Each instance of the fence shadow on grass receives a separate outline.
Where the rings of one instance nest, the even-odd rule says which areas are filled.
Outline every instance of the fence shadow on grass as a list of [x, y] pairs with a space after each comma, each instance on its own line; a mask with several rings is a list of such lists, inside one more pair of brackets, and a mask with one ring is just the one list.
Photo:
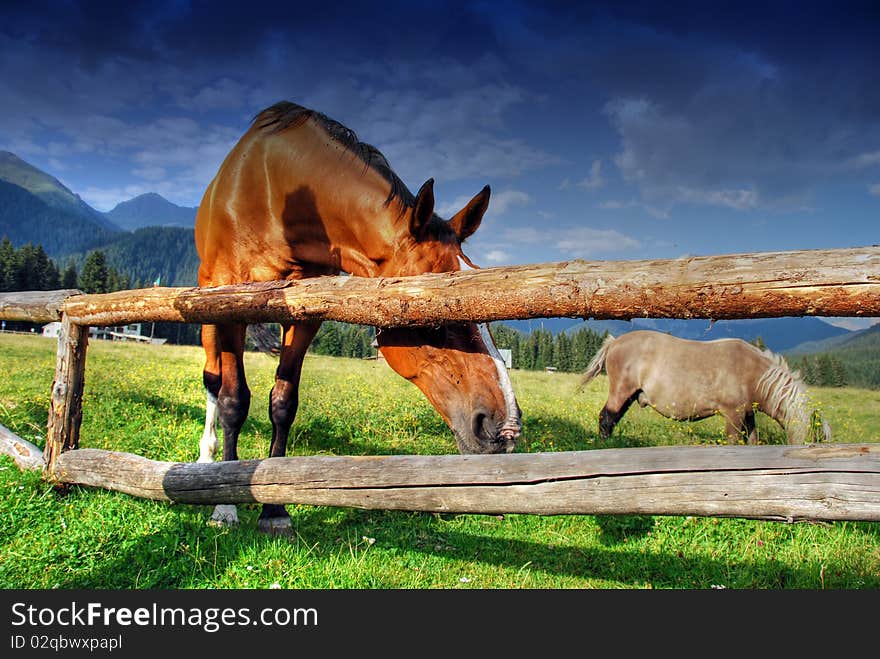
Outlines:
[[[212, 507], [179, 505], [156, 529], [132, 542], [103, 545], [97, 540], [88, 541], [77, 552], [90, 557], [89, 568], [66, 571], [56, 587], [64, 589], [172, 589], [200, 587], [229, 588], [252, 587], [241, 557], [246, 554], [258, 562], [270, 554], [283, 561], [285, 552], [296, 552], [299, 561], [306, 552], [309, 564], [316, 564], [315, 573], [306, 577], [309, 589], [326, 587], [316, 583], [326, 565], [338, 565], [341, 559], [350, 560], [350, 546], [371, 535], [376, 539], [370, 551], [390, 551], [388, 561], [398, 561], [398, 556], [415, 553], [448, 560], [464, 569], [474, 563], [508, 570], [504, 583], [516, 583], [517, 575], [526, 564], [532, 576], [523, 579], [526, 588], [541, 587], [542, 574], [586, 579], [629, 587], [707, 589], [716, 586], [765, 589], [820, 588], [820, 564], [784, 562], [773, 558], [732, 560], [724, 557], [688, 556], [669, 551], [649, 552], [624, 544], [644, 534], [648, 516], [625, 516], [600, 520], [601, 532], [598, 544], [576, 545], [494, 537], [453, 529], [438, 530], [434, 514], [303, 506], [289, 507], [297, 537], [279, 540], [256, 531], [259, 504], [239, 505], [240, 527], [219, 530], [205, 525]], [[399, 584], [377, 573], [365, 576], [354, 573], [340, 578], [355, 580], [357, 588], [400, 588]], [[838, 583], [864, 582], [864, 575], [837, 574]], [[265, 574], [266, 565], [255, 563], [253, 568]], [[880, 582], [866, 583], [865, 588], [880, 588]], [[476, 582], [471, 585], [486, 588], [499, 587]], [[403, 558], [400, 569], [411, 563]], [[438, 587], [431, 580], [424, 587]]]
[[[712, 557], [687, 557], [678, 552], [648, 552], [624, 545], [645, 535], [653, 524], [651, 516], [604, 516], [597, 519], [601, 529], [599, 544], [586, 546], [558, 545], [537, 541], [500, 538], [448, 529], [438, 533], [431, 514], [320, 508], [303, 507], [291, 512], [297, 532], [313, 544], [315, 558], [328, 557], [333, 553], [326, 548], [337, 546], [340, 538], [375, 535], [378, 547], [391, 547], [397, 552], [416, 552], [429, 556], [439, 556], [466, 564], [475, 562], [507, 569], [514, 573], [527, 564], [530, 571], [568, 577], [579, 577], [640, 587], [647, 585], [665, 588], [709, 588], [714, 585], [729, 587], [777, 589], [821, 587], [820, 565], [787, 563], [773, 558], [732, 560]], [[744, 583], [730, 584], [731, 573], [741, 575]], [[863, 574], [848, 580], [855, 581], [863, 579]], [[378, 538], [378, 526], [382, 526], [382, 536]], [[879, 581], [865, 587], [877, 588]]]

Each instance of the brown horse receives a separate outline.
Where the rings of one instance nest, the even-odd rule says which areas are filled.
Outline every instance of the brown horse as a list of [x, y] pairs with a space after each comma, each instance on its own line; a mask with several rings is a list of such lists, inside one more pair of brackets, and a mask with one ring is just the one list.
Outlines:
[[[476, 231], [491, 198], [488, 185], [448, 221], [434, 214], [433, 179], [429, 179], [414, 197], [375, 147], [359, 142], [352, 131], [318, 112], [285, 101], [263, 110], [226, 158], [205, 193], [196, 217], [195, 238], [200, 259], [199, 286], [207, 287], [251, 281], [290, 280], [343, 273], [362, 277], [401, 276], [460, 270], [461, 243]], [[520, 413], [505, 366], [485, 325], [458, 323], [426, 328], [390, 328], [378, 332], [378, 346], [389, 365], [423, 392], [453, 431], [460, 453], [510, 453], [521, 430]], [[251, 394], [246, 382], [243, 360], [246, 324], [203, 325], [202, 342], [206, 355], [204, 374], [208, 405], [199, 461], [211, 461], [218, 444], [214, 426], [218, 419], [223, 432], [223, 460], [237, 460], [237, 439], [248, 413]], [[269, 457], [284, 456], [290, 429], [298, 408], [298, 390], [304, 355], [321, 324], [320, 320], [282, 325], [280, 360], [268, 401], [273, 431]], [[282, 532], [291, 525], [285, 506], [264, 504], [260, 517], [261, 530]], [[221, 523], [237, 523], [236, 506], [218, 506], [212, 519]]]
[[798, 373], [790, 371], [782, 357], [738, 339], [699, 341], [682, 339], [659, 332], [642, 330], [626, 333], [616, 339], [609, 335], [589, 365], [583, 377], [582, 386], [599, 374], [604, 366], [609, 378], [609, 396], [599, 416], [600, 437], [607, 438], [634, 400], [642, 407], [650, 406], [662, 415], [679, 421], [704, 419], [720, 413], [725, 419], [728, 442], [734, 443], [746, 438], [751, 445], [757, 442], [755, 411], [761, 411], [776, 420], [786, 432], [789, 444], [804, 443], [811, 433], [819, 434], [816, 425], [821, 425], [821, 434], [825, 440], [830, 439], [830, 429], [826, 421], [814, 425], [814, 414], [809, 411], [806, 391]]

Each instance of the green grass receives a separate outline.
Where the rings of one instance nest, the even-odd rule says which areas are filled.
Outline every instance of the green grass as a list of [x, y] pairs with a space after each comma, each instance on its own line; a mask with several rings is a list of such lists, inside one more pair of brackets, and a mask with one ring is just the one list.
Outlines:
[[[880, 525], [872, 523], [789, 524], [736, 519], [634, 516], [443, 515], [289, 505], [295, 532], [291, 537], [269, 537], [256, 532], [257, 505], [238, 506], [242, 524], [231, 530], [206, 526], [211, 507], [151, 502], [112, 492], [75, 487], [62, 497], [33, 473], [22, 473], [8, 457], [0, 458], [0, 587], [20, 589], [81, 588], [147, 589], [198, 588], [446, 589], [461, 588], [604, 588], [875, 589], [880, 587]], [[92, 341], [89, 347], [81, 445], [137, 453], [155, 460], [195, 461], [204, 415], [200, 348], [147, 346]], [[452, 434], [419, 392], [381, 363], [308, 355], [304, 371], [299, 414], [293, 429], [289, 454], [436, 454], [456, 452]], [[556, 451], [628, 446], [724, 443], [720, 419], [689, 423], [671, 422], [648, 410], [632, 408], [608, 442], [598, 439], [596, 421], [608, 387], [603, 375], [579, 393], [577, 375], [511, 372], [525, 419], [519, 452]], [[47, 338], [0, 334], [0, 423], [31, 442], [43, 444], [55, 356], [55, 342]], [[813, 389], [838, 442], [878, 441], [880, 391]], [[266, 457], [271, 428], [265, 411], [276, 361], [260, 353], [245, 356], [254, 400], [240, 443], [241, 458]], [[758, 419], [763, 442], [782, 443], [785, 437], [774, 421]]]

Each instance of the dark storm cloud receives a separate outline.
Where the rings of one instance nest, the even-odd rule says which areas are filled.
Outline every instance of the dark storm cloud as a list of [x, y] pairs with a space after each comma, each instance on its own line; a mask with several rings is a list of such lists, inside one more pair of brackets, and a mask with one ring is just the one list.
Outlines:
[[[22, 2], [0, 10], [0, 145], [30, 154], [127, 153], [135, 163], [135, 173], [151, 180], [172, 169], [195, 190], [258, 109], [285, 98], [315, 107], [355, 129], [361, 138], [379, 145], [409, 184], [418, 185], [424, 178], [513, 177], [567, 161], [535, 140], [535, 127], [564, 131], [579, 121], [585, 128], [579, 140], [610, 130], [615, 139], [604, 159], [603, 179], [631, 182], [651, 204], [699, 203], [739, 208], [803, 205], [819, 181], [862, 176], [867, 189], [880, 181], [880, 90], [873, 67], [880, 58], [877, 3], [533, 2], [231, 3], [166, 1], [162, 2]], [[571, 180], [584, 178], [599, 154], [592, 152]], [[162, 153], [176, 156], [166, 166]]]
[[808, 204], [814, 187], [829, 180], [855, 179], [876, 180], [875, 155], [880, 153], [880, 85], [876, 84], [876, 62], [880, 60], [880, 6], [875, 3], [592, 3], [575, 6], [568, 3], [523, 3], [515, 22], [498, 22], [499, 38], [510, 54], [530, 52], [521, 64], [534, 75], [554, 76], [572, 95], [595, 93], [621, 143], [615, 159], [623, 179], [636, 184], [650, 201], [700, 203], [744, 209], [762, 206], [793, 208]]

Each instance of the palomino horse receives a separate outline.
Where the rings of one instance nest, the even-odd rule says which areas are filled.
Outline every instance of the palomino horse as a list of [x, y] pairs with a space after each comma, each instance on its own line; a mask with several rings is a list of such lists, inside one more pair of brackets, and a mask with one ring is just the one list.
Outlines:
[[[642, 407], [650, 406], [665, 417], [681, 421], [704, 419], [719, 413], [726, 421], [726, 432], [729, 444], [737, 442], [745, 436], [751, 445], [757, 442], [755, 411], [761, 411], [776, 420], [785, 430], [789, 444], [804, 443], [809, 435], [819, 434], [813, 426], [814, 415], [808, 410], [806, 389], [797, 372], [791, 372], [782, 357], [738, 339], [699, 341], [682, 339], [659, 332], [642, 330], [626, 333], [616, 339], [609, 335], [589, 365], [583, 377], [582, 386], [599, 374], [604, 366], [609, 378], [609, 395], [599, 417], [600, 436], [606, 439], [634, 400]], [[830, 427], [822, 420], [821, 430], [825, 440], [830, 439]]]
[[[429, 179], [414, 197], [375, 147], [359, 142], [351, 130], [315, 111], [283, 101], [259, 113], [250, 128], [229, 153], [205, 193], [196, 217], [195, 238], [200, 259], [199, 286], [208, 287], [251, 281], [292, 280], [344, 272], [362, 277], [401, 276], [460, 270], [461, 243], [477, 230], [490, 199], [488, 185], [448, 221], [434, 214], [433, 179]], [[420, 389], [451, 428], [461, 453], [499, 453], [512, 451], [521, 429], [520, 413], [504, 363], [485, 325], [458, 323], [426, 328], [389, 328], [378, 332], [377, 343], [389, 366]], [[237, 460], [237, 440], [249, 409], [250, 397], [242, 358], [245, 347], [246, 323], [203, 325], [202, 342], [206, 355], [204, 382], [207, 392], [206, 428], [200, 446], [200, 462], [210, 462], [218, 444], [215, 428], [218, 419], [223, 432], [223, 460]], [[321, 324], [320, 320], [282, 325], [280, 360], [268, 403], [273, 431], [269, 457], [285, 456], [289, 431], [298, 408], [298, 390], [304, 355]], [[266, 532], [284, 531], [291, 525], [285, 506], [266, 504], [262, 509], [258, 526]], [[237, 523], [236, 506], [217, 506], [212, 519], [220, 523]]]

